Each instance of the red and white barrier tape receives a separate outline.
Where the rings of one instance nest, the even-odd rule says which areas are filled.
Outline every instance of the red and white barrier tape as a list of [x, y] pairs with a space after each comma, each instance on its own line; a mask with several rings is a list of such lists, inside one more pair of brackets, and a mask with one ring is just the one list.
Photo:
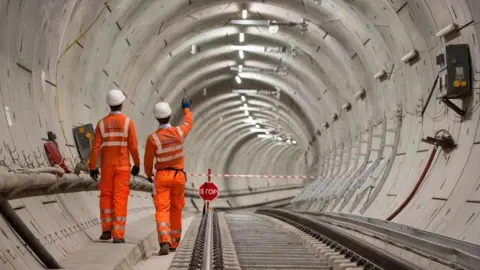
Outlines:
[[[310, 176], [306, 176], [286, 175], [250, 175], [230, 174], [210, 174], [211, 177], [229, 177], [250, 178], [264, 178], [271, 179], [275, 178], [284, 179], [325, 179], [327, 178], [331, 179], [336, 178], [338, 177], [328, 177]], [[208, 176], [208, 174], [204, 173], [187, 173], [188, 176]]]

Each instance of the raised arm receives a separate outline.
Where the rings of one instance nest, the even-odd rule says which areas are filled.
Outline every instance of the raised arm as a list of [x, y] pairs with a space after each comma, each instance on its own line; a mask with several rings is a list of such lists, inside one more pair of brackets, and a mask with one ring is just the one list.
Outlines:
[[192, 113], [189, 108], [184, 108], [184, 122], [180, 127], [182, 130], [184, 134], [184, 137], [186, 137], [193, 127], [193, 118]]

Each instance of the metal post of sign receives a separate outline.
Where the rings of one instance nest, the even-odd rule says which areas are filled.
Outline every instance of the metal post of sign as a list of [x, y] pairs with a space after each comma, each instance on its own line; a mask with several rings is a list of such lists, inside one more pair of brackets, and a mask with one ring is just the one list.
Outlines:
[[[208, 172], [208, 178], [207, 180], [209, 184], [211, 181], [211, 170], [209, 167]], [[209, 201], [206, 201], [206, 211], [209, 212], [210, 208]]]
[[[209, 211], [209, 201], [204, 200], [203, 216], [204, 215]], [[207, 182], [211, 182], [211, 170], [209, 167], [207, 175]], [[204, 187], [204, 195], [205, 193], [206, 187]]]

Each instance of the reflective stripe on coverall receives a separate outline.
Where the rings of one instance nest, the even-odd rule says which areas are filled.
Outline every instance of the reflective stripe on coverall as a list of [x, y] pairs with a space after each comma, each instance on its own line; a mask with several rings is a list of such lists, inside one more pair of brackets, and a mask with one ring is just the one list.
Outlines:
[[183, 171], [184, 167], [183, 142], [185, 138], [192, 128], [193, 122], [190, 110], [184, 108], [184, 113], [185, 121], [183, 125], [176, 127], [172, 127], [168, 124], [162, 126], [148, 137], [145, 149], [144, 164], [145, 173], [149, 179], [153, 174], [153, 161], [155, 158], [155, 169], [157, 172], [155, 176], [154, 187], [154, 199], [156, 211], [155, 218], [157, 226], [158, 239], [159, 243], [169, 243], [171, 248], [177, 248], [181, 238], [182, 218], [182, 211], [184, 204], [184, 193], [185, 189], [186, 175]]
[[90, 169], [95, 169], [98, 155], [101, 149], [101, 156], [100, 167], [101, 178], [98, 187], [100, 191], [100, 213], [102, 228], [103, 232], [108, 231], [112, 231], [112, 237], [119, 239], [124, 238], [127, 213], [128, 200], [130, 191], [130, 155], [132, 155], [135, 165], [140, 167], [140, 162], [138, 150], [138, 143], [134, 123], [131, 119], [118, 112], [113, 112], [98, 122], [95, 132], [95, 138], [89, 162]]

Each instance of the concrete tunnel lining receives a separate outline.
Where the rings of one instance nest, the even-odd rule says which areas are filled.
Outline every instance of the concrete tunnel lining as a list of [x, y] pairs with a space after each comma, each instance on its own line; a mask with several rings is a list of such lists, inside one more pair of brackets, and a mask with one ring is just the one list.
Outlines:
[[[0, 34], [6, 42], [0, 42], [0, 100], [1, 126], [8, 131], [1, 134], [0, 164], [14, 170], [46, 166], [41, 137], [50, 129], [57, 134], [61, 150], [72, 165], [78, 162], [70, 127], [97, 121], [108, 110], [104, 103], [104, 93], [115, 86], [125, 90], [133, 102], [126, 105], [126, 113], [136, 121], [140, 145], [153, 128], [152, 107], [161, 98], [177, 104], [185, 87], [195, 100], [193, 107], [197, 125], [187, 142], [187, 159], [189, 171], [204, 172], [210, 166], [220, 173], [278, 174], [311, 174], [336, 180], [318, 180], [316, 193], [303, 192], [293, 205], [299, 209], [310, 208], [382, 218], [392, 212], [404, 199], [417, 179], [430, 147], [419, 140], [445, 127], [459, 143], [459, 148], [448, 155], [438, 154], [423, 185], [410, 203], [394, 221], [478, 244], [479, 207], [478, 174], [475, 169], [478, 158], [478, 126], [479, 32], [480, 6], [472, 0], [440, 1], [411, 0], [381, 1], [374, 5], [370, 1], [340, 2], [324, 0], [320, 6], [311, 1], [288, 1], [248, 2], [249, 15], [281, 20], [307, 21], [309, 28], [303, 35], [292, 29], [281, 28], [276, 36], [249, 26], [242, 29], [247, 36], [246, 43], [274, 46], [294, 45], [299, 53], [294, 59], [284, 55], [251, 53], [241, 62], [221, 37], [227, 33], [232, 34], [231, 43], [242, 28], [224, 25], [216, 20], [238, 19], [239, 12], [244, 8], [241, 1], [196, 1], [191, 5], [178, 1], [112, 1], [88, 34], [78, 41], [60, 60], [58, 78], [55, 69], [59, 54], [91, 23], [104, 3], [65, 1], [26, 2], [0, 1]], [[227, 86], [235, 76], [225, 67], [244, 63], [256, 67], [275, 67], [277, 60], [290, 69], [287, 77], [242, 73], [243, 85], [279, 86], [287, 97], [277, 100], [256, 96], [249, 97], [264, 106], [280, 103], [282, 126], [292, 133], [296, 130], [298, 146], [278, 146], [269, 140], [257, 139], [240, 120], [242, 111], [235, 114], [240, 96], [231, 94]], [[438, 70], [435, 59], [447, 44], [469, 43], [472, 56], [474, 95], [468, 103], [469, 115], [463, 122], [449, 109], [432, 101], [423, 120], [418, 117], [418, 107], [422, 105]], [[27, 214], [34, 209], [60, 220], [62, 210], [36, 208], [46, 196], [73, 212], [82, 211], [81, 219], [92, 221], [96, 216], [95, 191], [12, 199], [14, 205], [28, 204], [22, 217], [35, 222], [39, 216]], [[220, 185], [233, 192], [249, 186], [256, 188], [299, 184], [294, 180], [218, 179]], [[378, 149], [378, 136], [384, 137], [386, 146], [394, 143], [393, 131], [374, 133], [364, 131], [385, 122], [391, 130], [397, 108], [401, 109], [400, 141], [393, 151], [391, 146]], [[230, 199], [229, 204], [243, 206], [266, 199], [275, 200], [295, 195], [298, 189]], [[132, 222], [152, 214], [149, 196], [135, 191], [131, 209], [145, 207]], [[455, 37], [436, 38], [434, 33], [451, 23], [461, 26]], [[420, 62], [402, 64], [399, 59], [413, 49], [418, 50]], [[364, 197], [353, 207], [356, 197], [369, 185], [375, 185], [374, 199]], [[54, 230], [51, 223], [42, 222], [38, 234], [58, 230], [69, 222], [59, 222]], [[386, 80], [378, 81], [371, 77], [382, 69], [388, 74]], [[187, 50], [194, 43], [205, 49], [192, 56]], [[357, 100], [353, 95], [362, 88], [366, 90], [366, 98]], [[92, 237], [98, 237], [93, 224], [86, 232]], [[274, 121], [275, 113], [262, 113], [263, 118]], [[175, 122], [180, 120], [182, 112], [175, 107]], [[348, 101], [352, 105], [349, 112], [340, 108]], [[225, 198], [218, 201], [219, 205], [230, 207]], [[232, 124], [226, 126], [216, 119], [221, 117]], [[204, 179], [191, 177], [197, 187]], [[294, 102], [292, 116], [284, 115]], [[326, 202], [327, 197], [342, 195], [334, 201]], [[0, 239], [2, 243], [15, 243], [14, 236], [10, 240]], [[57, 248], [56, 256], [61, 259], [65, 255]], [[338, 113], [339, 120], [331, 120], [332, 113]], [[217, 102], [225, 104], [217, 108], [209, 108]], [[209, 90], [205, 98], [201, 93], [204, 87]], [[29, 258], [28, 263], [34, 267], [36, 261]], [[322, 126], [326, 121], [331, 126], [327, 129]], [[387, 159], [393, 164], [388, 170]]]

